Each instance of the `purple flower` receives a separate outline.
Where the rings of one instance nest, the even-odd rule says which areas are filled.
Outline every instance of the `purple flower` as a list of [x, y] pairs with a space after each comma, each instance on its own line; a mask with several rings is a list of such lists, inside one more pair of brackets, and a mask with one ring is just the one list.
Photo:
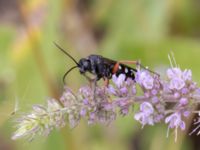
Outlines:
[[123, 115], [123, 116], [128, 115], [129, 111], [129, 108], [131, 105], [130, 101], [127, 99], [120, 99], [122, 100], [117, 100], [115, 104], [119, 107], [120, 110], [120, 114]]
[[95, 112], [91, 112], [89, 116], [88, 123], [89, 125], [94, 123], [94, 122], [96, 115], [95, 117]]
[[73, 105], [73, 104], [76, 100], [76, 98], [74, 94], [73, 94], [71, 90], [65, 87], [65, 91], [64, 91], [62, 96], [61, 96], [60, 100], [65, 107], [67, 107]]
[[184, 79], [183, 81], [181, 78], [174, 78], [172, 79], [171, 80], [169, 86], [170, 89], [172, 90], [176, 89], [174, 90], [179, 90], [183, 88], [185, 85]]
[[82, 108], [80, 112], [81, 117], [82, 116], [85, 116], [87, 112], [86, 109]]
[[142, 127], [145, 127], [143, 126], [147, 124], [150, 125], [154, 125], [154, 120], [153, 116], [154, 110], [153, 106], [149, 103], [147, 102], [143, 102], [140, 106], [140, 112], [136, 113], [134, 117], [134, 118], [142, 124]]
[[102, 108], [97, 108], [97, 109], [96, 111], [92, 111], [89, 115], [88, 124], [100, 123], [104, 124], [108, 124], [112, 121], [115, 120], [116, 116], [116, 113], [115, 112], [111, 110], [107, 110]]
[[114, 85], [109, 85], [107, 90], [109, 91], [107, 92], [113, 95], [116, 95], [116, 89], [112, 86]]
[[182, 97], [179, 102], [181, 105], [187, 105], [189, 101], [188, 100], [187, 98]]
[[121, 74], [117, 77], [116, 75], [113, 75], [112, 79], [116, 86], [119, 88], [123, 85], [124, 82], [126, 77], [125, 74]]
[[167, 75], [170, 81], [169, 86], [170, 89], [172, 90], [176, 89], [174, 90], [179, 90], [185, 87], [186, 86], [186, 82], [189, 81], [193, 80], [192, 79], [192, 75], [191, 70], [184, 70], [183, 72], [179, 69], [181, 68], [172, 68], [167, 70]]
[[171, 116], [166, 117], [165, 122], [166, 124], [170, 124], [168, 126], [167, 138], [168, 137], [168, 133], [170, 128], [175, 128], [175, 142], [177, 139], [177, 131], [179, 127], [181, 130], [185, 130], [185, 126], [186, 126], [184, 121], [182, 121], [181, 116], [181, 114], [177, 112], [170, 115]]
[[133, 79], [129, 78], [126, 79], [126, 76], [124, 74], [120, 74], [118, 77], [115, 75], [113, 75], [112, 80], [113, 80], [113, 84], [108, 86], [106, 89], [106, 93], [107, 93], [114, 96], [119, 98], [134, 97], [135, 94], [136, 96], [136, 92], [135, 81]]
[[121, 87], [123, 88], [119, 88], [121, 89], [119, 90], [121, 94], [122, 95], [126, 95], [128, 93], [128, 89], [125, 87]]
[[182, 78], [182, 72], [180, 68], [171, 68], [167, 70], [167, 75], [169, 79], [178, 78]]
[[144, 71], [138, 71], [136, 75], [136, 79], [137, 83], [138, 83], [142, 86], [147, 89], [152, 89], [154, 84], [153, 85], [154, 80], [153, 77], [148, 73], [150, 72]]
[[185, 87], [185, 88], [182, 89], [181, 92], [183, 95], [187, 95], [185, 94], [189, 93], [189, 89]]
[[81, 87], [79, 90], [78, 96], [79, 95], [81, 96], [85, 99], [92, 99], [93, 97], [93, 93], [92, 89], [88, 86], [83, 86], [85, 87]]
[[114, 107], [112, 103], [108, 102], [102, 104], [103, 108], [107, 111], [112, 110], [114, 110]]
[[179, 127], [183, 130], [185, 130], [185, 122], [181, 120], [181, 114], [179, 113], [174, 113], [172, 114], [165, 119], [165, 123], [167, 123], [168, 124], [169, 122], [169, 128], [178, 128]]
[[187, 81], [191, 81], [192, 79], [192, 74], [191, 70], [184, 70], [184, 72], [182, 74], [184, 80]]
[[80, 115], [78, 114], [74, 115], [76, 114], [69, 114], [68, 119], [70, 127], [73, 128], [77, 126], [80, 121]]

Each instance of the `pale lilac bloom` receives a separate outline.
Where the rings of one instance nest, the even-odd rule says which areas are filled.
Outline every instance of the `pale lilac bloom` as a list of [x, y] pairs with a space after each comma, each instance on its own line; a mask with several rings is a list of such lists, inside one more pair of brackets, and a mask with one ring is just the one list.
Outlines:
[[111, 94], [116, 95], [116, 89], [112, 86], [114, 85], [108, 85], [108, 92]]
[[184, 70], [183, 74], [182, 75], [184, 80], [187, 81], [191, 81], [192, 79], [192, 74], [191, 70]]
[[[179, 69], [181, 68], [172, 68], [167, 70], [167, 75], [170, 81], [169, 87], [172, 91], [173, 89], [177, 90], [180, 90], [186, 86], [186, 82], [189, 81], [193, 80], [192, 79], [192, 75], [191, 70], [184, 70], [183, 72]], [[183, 92], [185, 92], [184, 90]]]
[[60, 100], [64, 106], [64, 107], [68, 107], [72, 105], [73, 105], [76, 100], [76, 98], [74, 94], [73, 94], [71, 90], [65, 87], [65, 89], [62, 96], [61, 96]]
[[111, 110], [115, 109], [113, 108], [115, 107], [111, 104], [113, 103], [108, 103], [110, 102], [102, 104], [103, 108], [108, 111]]
[[154, 120], [153, 116], [154, 110], [153, 106], [149, 103], [147, 102], [143, 102], [140, 106], [140, 112], [136, 113], [134, 116], [134, 118], [142, 124], [142, 128], [143, 127], [147, 124], [150, 125], [154, 125]]
[[181, 94], [185, 95], [189, 93], [190, 92], [188, 88], [184, 87], [186, 88], [184, 88], [181, 90]]
[[119, 88], [122, 86], [126, 78], [125, 74], [120, 74], [118, 77], [114, 74], [112, 77], [112, 79], [116, 86]]
[[85, 99], [83, 99], [83, 104], [85, 105], [89, 105], [89, 102], [87, 98]]
[[184, 118], [185, 117], [189, 117], [189, 116], [191, 113], [191, 111], [189, 110], [185, 110], [183, 113]]
[[177, 92], [176, 91], [173, 95], [175, 99], [179, 99], [181, 97], [181, 93]]
[[137, 92], [136, 87], [134, 84], [131, 89], [131, 94], [136, 95]]
[[126, 95], [126, 94], [128, 91], [129, 90], [125, 87], [121, 87], [123, 88], [120, 88], [120, 92], [122, 95]]
[[92, 89], [88, 86], [84, 86], [80, 88], [78, 93], [78, 97], [79, 96], [83, 97], [78, 99], [83, 99], [81, 98], [86, 99], [92, 99], [93, 97], [93, 93]]
[[167, 70], [167, 75], [169, 79], [178, 78], [182, 78], [182, 72], [180, 68], [171, 68]]
[[83, 108], [82, 108], [80, 112], [81, 117], [82, 116], [85, 116], [87, 112], [87, 110]]
[[156, 96], [155, 95], [152, 99], [152, 103], [155, 104], [159, 102], [159, 98]]
[[114, 75], [112, 77], [113, 84], [109, 85], [106, 89], [106, 92], [109, 94], [119, 98], [134, 97], [136, 93], [136, 88], [135, 84], [136, 84], [134, 80], [130, 78], [125, 78], [127, 77], [123, 74], [121, 74], [117, 77], [118, 76]]
[[187, 105], [189, 102], [187, 98], [183, 97], [182, 97], [179, 102], [181, 105]]
[[173, 90], [175, 89], [178, 90], [182, 89], [185, 85], [185, 83], [183, 79], [179, 78], [175, 78], [171, 79], [169, 86], [170, 89]]
[[151, 103], [147, 102], [143, 102], [140, 106], [140, 111], [145, 112], [147, 115], [152, 114], [153, 114], [154, 110], [154, 109]]
[[153, 85], [154, 80], [153, 77], [148, 73], [150, 72], [145, 71], [141, 70], [143, 71], [139, 70], [136, 74], [136, 82], [140, 84], [141, 86], [145, 86], [143, 87], [147, 89], [152, 89], [154, 84]]
[[125, 98], [126, 99], [116, 100], [115, 104], [120, 108], [120, 114], [124, 116], [128, 115], [130, 107], [131, 107], [131, 104], [129, 100]]
[[177, 131], [179, 127], [181, 130], [185, 130], [185, 126], [186, 126], [184, 121], [182, 121], [181, 117], [181, 113], [175, 112], [177, 113], [174, 113], [169, 116], [165, 119], [165, 123], [168, 124], [169, 124], [168, 127], [167, 137], [168, 137], [168, 133], [170, 128], [172, 129], [173, 127], [175, 130], [175, 142], [177, 139], [177, 132], [179, 131]]
[[165, 123], [167, 123], [168, 124], [169, 122], [169, 128], [176, 128], [180, 127], [183, 131], [185, 128], [185, 122], [181, 120], [181, 114], [179, 113], [174, 113], [172, 114], [165, 119]]
[[127, 78], [124, 83], [125, 83], [126, 86], [131, 87], [129, 86], [134, 86], [135, 85], [135, 81], [133, 79], [129, 78]]
[[80, 115], [79, 114], [73, 115], [75, 114], [69, 114], [68, 117], [69, 124], [71, 128], [74, 128], [79, 124], [80, 120]]

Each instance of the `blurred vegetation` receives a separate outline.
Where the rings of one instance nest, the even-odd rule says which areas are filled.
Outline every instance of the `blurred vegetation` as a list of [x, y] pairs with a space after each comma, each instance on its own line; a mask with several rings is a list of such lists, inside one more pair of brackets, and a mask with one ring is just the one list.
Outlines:
[[[167, 126], [147, 127], [141, 130], [140, 125], [134, 121], [132, 116], [122, 118], [118, 118], [116, 122], [107, 127], [96, 125], [89, 128], [84, 120], [77, 128], [72, 130], [67, 127], [59, 131], [54, 131], [48, 138], [40, 137], [31, 143], [21, 140], [12, 142], [10, 138], [13, 131], [13, 120], [16, 116], [11, 116], [17, 100], [19, 103], [19, 111], [24, 112], [29, 110], [32, 104], [39, 103], [45, 103], [46, 97], [59, 97], [63, 91], [62, 76], [64, 73], [73, 63], [70, 59], [66, 58], [53, 44], [54, 40], [77, 59], [84, 57], [92, 53], [99, 54], [117, 60], [123, 59], [132, 60], [141, 59], [142, 63], [162, 73], [169, 65], [167, 56], [170, 51], [174, 52], [177, 61], [181, 68], [188, 68], [192, 69], [194, 78], [199, 84], [200, 76], [199, 66], [200, 46], [200, 1], [196, 0], [179, 0], [175, 1], [171, 0], [65, 0], [0, 0], [0, 111], [0, 150], [64, 150], [64, 149], [75, 150], [79, 149], [86, 150], [109, 150], [113, 149], [118, 150], [158, 150], [181, 149], [185, 150], [194, 149], [200, 149], [200, 145], [198, 143], [199, 137], [195, 136], [185, 136], [185, 133], [179, 135], [177, 144], [174, 141], [173, 131], [170, 138], [166, 138]], [[78, 71], [74, 71], [67, 78], [67, 82], [75, 91], [81, 85], [86, 83], [85, 79], [79, 75]], [[189, 127], [191, 122], [187, 122]]]

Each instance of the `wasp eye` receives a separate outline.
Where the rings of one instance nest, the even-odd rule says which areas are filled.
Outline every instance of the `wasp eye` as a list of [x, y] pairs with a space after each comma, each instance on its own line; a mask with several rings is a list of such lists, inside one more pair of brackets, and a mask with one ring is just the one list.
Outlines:
[[84, 58], [79, 61], [80, 68], [79, 66], [80, 70], [80, 73], [85, 73], [86, 71], [90, 71], [90, 67], [91, 69], [90, 64], [89, 60], [88, 60]]
[[83, 64], [84, 67], [88, 67], [89, 66], [89, 62], [88, 61], [84, 61]]

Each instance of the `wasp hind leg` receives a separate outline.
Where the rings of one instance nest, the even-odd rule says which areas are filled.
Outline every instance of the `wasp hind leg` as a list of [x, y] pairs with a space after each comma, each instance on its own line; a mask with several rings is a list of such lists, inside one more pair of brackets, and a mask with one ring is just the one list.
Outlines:
[[119, 63], [126, 64], [131, 64], [129, 65], [133, 64], [136, 65], [140, 65], [140, 61], [133, 61], [125, 60], [121, 60], [123, 61], [118, 61]]
[[142, 68], [158, 76], [161, 76], [159, 74], [149, 69], [141, 64], [140, 61], [133, 61], [125, 60], [121, 60], [123, 61], [119, 61], [118, 63], [127, 64], [131, 64], [129, 65], [133, 64], [140, 67], [141, 68]]

